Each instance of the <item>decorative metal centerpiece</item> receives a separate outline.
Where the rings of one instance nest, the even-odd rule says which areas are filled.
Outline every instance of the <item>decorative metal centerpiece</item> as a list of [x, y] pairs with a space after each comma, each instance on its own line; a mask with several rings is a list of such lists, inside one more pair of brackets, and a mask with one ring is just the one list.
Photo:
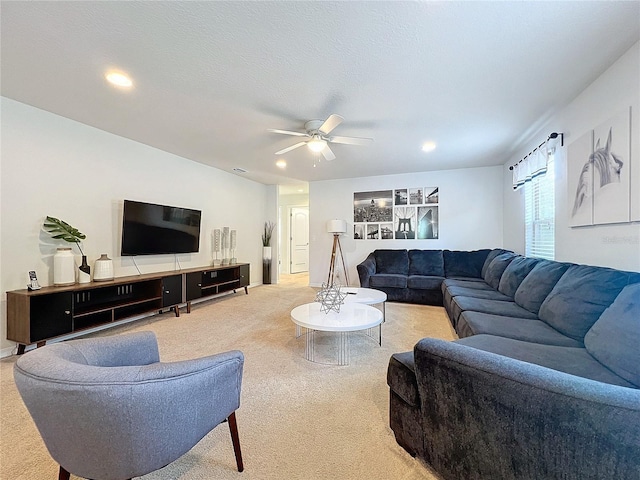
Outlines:
[[317, 292], [315, 301], [321, 303], [320, 311], [327, 314], [331, 311], [340, 312], [340, 307], [349, 293], [341, 292], [341, 287], [337, 284], [331, 284], [323, 283], [321, 289]]

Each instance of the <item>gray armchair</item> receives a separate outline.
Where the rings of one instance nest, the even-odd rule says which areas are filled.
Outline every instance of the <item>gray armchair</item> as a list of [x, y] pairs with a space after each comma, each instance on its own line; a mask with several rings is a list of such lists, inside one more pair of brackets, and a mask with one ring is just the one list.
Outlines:
[[228, 419], [238, 471], [243, 470], [235, 413], [239, 406], [244, 358], [240, 351], [232, 351], [193, 360], [160, 363], [156, 337], [151, 331], [110, 337], [69, 341], [45, 346], [23, 355], [15, 364], [14, 375], [17, 387], [51, 455], [60, 466], [59, 479], [68, 479], [70, 474], [97, 480], [123, 480], [143, 475], [163, 467], [182, 456], [219, 424]]

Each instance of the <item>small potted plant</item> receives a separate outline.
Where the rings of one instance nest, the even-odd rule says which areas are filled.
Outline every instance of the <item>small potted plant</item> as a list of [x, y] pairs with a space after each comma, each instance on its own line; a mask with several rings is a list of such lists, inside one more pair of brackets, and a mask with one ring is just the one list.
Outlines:
[[264, 230], [262, 235], [263, 255], [263, 284], [271, 284], [271, 258], [272, 260], [271, 240], [275, 224], [269, 221], [264, 223]]
[[[82, 257], [82, 263], [79, 268], [80, 283], [85, 283], [90, 281], [90, 267], [87, 263], [87, 259], [80, 245], [80, 241], [86, 239], [86, 235], [81, 232], [67, 223], [55, 217], [47, 216], [43, 227], [55, 239], [63, 240], [70, 243], [75, 243]], [[59, 247], [54, 257], [54, 285], [67, 285], [75, 283], [75, 265], [71, 248]]]

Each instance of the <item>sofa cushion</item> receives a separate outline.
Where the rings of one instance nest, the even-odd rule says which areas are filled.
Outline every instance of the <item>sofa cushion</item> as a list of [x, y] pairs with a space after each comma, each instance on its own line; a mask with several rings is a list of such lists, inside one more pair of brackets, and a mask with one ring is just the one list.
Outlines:
[[399, 288], [407, 288], [407, 275], [391, 274], [377, 274], [370, 277], [370, 286], [375, 288], [376, 287]]
[[480, 289], [472, 288], [451, 286], [446, 291], [446, 295], [450, 295], [451, 297], [460, 296], [465, 296], [477, 298], [497, 300], [506, 301], [513, 301], [511, 298], [504, 294], [492, 289]]
[[528, 258], [520, 256], [516, 256], [507, 267], [501, 277], [497, 290], [513, 299], [518, 288], [522, 282], [540, 260], [536, 258]]
[[549, 368], [562, 372], [597, 381], [620, 386], [633, 388], [632, 384], [612, 372], [601, 364], [589, 354], [585, 348], [541, 344], [490, 335], [476, 335], [458, 340], [454, 342], [474, 348]]
[[508, 266], [516, 256], [516, 255], [510, 252], [497, 255], [491, 262], [485, 271], [484, 278], [485, 282], [497, 291], [502, 275]]
[[514, 298], [517, 304], [530, 311], [536, 314], [538, 313], [541, 305], [561, 277], [571, 265], [570, 263], [563, 263], [546, 260], [540, 260], [530, 273], [526, 276], [517, 289]]
[[408, 275], [412, 275], [437, 276], [444, 277], [444, 259], [442, 250], [418, 250], [414, 249], [408, 251], [409, 265]]
[[583, 347], [581, 343], [562, 334], [544, 322], [537, 320], [502, 316], [470, 311], [465, 311], [460, 315], [456, 329], [460, 338], [481, 334], [486, 334], [510, 338], [523, 341], [553, 345], [577, 347]]
[[496, 256], [500, 255], [500, 254], [509, 252], [508, 250], [500, 249], [494, 249], [489, 252], [481, 270], [481, 277], [484, 278], [487, 269], [489, 265], [493, 260]]
[[459, 286], [471, 288], [475, 288], [489, 290], [493, 289], [481, 278], [469, 278], [465, 279], [455, 278], [446, 278], [443, 282], [443, 290], [448, 287], [455, 286]]
[[631, 283], [640, 282], [640, 273], [625, 272], [608, 268], [583, 265], [573, 265], [563, 275], [542, 304], [539, 311], [539, 318], [544, 321], [563, 334], [580, 341], [584, 341], [584, 336], [602, 314], [606, 308], [610, 306], [624, 287]]
[[463, 296], [457, 296], [452, 298], [449, 312], [454, 326], [456, 326], [460, 315], [463, 311], [474, 311], [510, 317], [516, 317], [528, 319], [537, 319], [536, 315], [519, 306], [513, 302], [509, 301], [504, 301], [481, 299]]
[[408, 274], [409, 266], [408, 255], [407, 250], [388, 250], [381, 249], [375, 250], [376, 268], [376, 273], [381, 274], [395, 274], [406, 275]]
[[413, 289], [439, 290], [442, 282], [444, 278], [440, 276], [411, 275], [407, 279], [407, 287]]
[[413, 350], [408, 352], [395, 353], [391, 356], [387, 372], [387, 383], [390, 388], [408, 404], [414, 406], [420, 406], [417, 383], [415, 373], [414, 354]]
[[445, 273], [445, 277], [469, 277], [482, 278], [481, 272], [485, 261], [491, 250], [487, 249], [472, 251], [457, 251], [443, 250]]
[[586, 335], [584, 340], [587, 351], [600, 362], [615, 373], [637, 386], [640, 387], [640, 284], [637, 283], [624, 288], [614, 301], [603, 313]]

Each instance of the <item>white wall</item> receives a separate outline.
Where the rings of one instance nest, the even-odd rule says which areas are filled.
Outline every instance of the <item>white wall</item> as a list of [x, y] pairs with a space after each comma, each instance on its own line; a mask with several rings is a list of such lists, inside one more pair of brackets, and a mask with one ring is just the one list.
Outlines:
[[[359, 285], [356, 267], [372, 250], [384, 248], [456, 249], [467, 250], [502, 247], [503, 215], [502, 166], [491, 167], [414, 173], [408, 174], [356, 178], [329, 181], [311, 182], [309, 198], [310, 212], [310, 285], [318, 286], [327, 281], [333, 237], [326, 232], [326, 221], [335, 218], [348, 220], [348, 234], [340, 238], [351, 285]], [[434, 240], [353, 240], [353, 193], [386, 189], [439, 186], [439, 238]]]
[[[1, 167], [0, 278], [1, 298], [0, 347], [4, 353], [14, 343], [6, 341], [6, 291], [25, 288], [28, 270], [36, 270], [41, 285], [53, 284], [52, 257], [57, 245], [41, 227], [46, 215], [61, 218], [87, 235], [83, 247], [91, 265], [104, 252], [114, 259], [115, 276], [137, 275], [132, 257], [119, 257], [123, 200], [128, 199], [186, 207], [202, 210], [202, 226], [199, 253], [177, 255], [182, 268], [209, 265], [212, 259], [211, 232], [216, 227], [229, 226], [237, 231], [237, 259], [251, 263], [251, 284], [261, 283], [261, 233], [264, 220], [271, 216], [275, 221], [276, 203], [267, 186], [221, 171], [5, 98], [1, 98], [2, 122]], [[136, 261], [142, 273], [176, 269], [176, 261], [174, 255], [136, 256]]]
[[[611, 267], [625, 270], [640, 271], [640, 223], [634, 223], [570, 228], [568, 206], [574, 192], [567, 192], [567, 173], [566, 154], [567, 146], [587, 132], [610, 118], [622, 109], [633, 105], [632, 134], [640, 135], [640, 55], [640, 42], [636, 44], [581, 93], [567, 106], [549, 120], [532, 138], [531, 144], [504, 165], [504, 222], [505, 228], [504, 247], [519, 252], [524, 251], [523, 189], [514, 192], [511, 186], [512, 176], [507, 167], [519, 160], [554, 131], [564, 133], [564, 148], [559, 149], [556, 158], [556, 208], [555, 239], [557, 260]], [[638, 177], [640, 172], [632, 170], [631, 175]], [[633, 201], [640, 202], [640, 196], [636, 196]], [[634, 151], [632, 155], [639, 156], [640, 152]]]

